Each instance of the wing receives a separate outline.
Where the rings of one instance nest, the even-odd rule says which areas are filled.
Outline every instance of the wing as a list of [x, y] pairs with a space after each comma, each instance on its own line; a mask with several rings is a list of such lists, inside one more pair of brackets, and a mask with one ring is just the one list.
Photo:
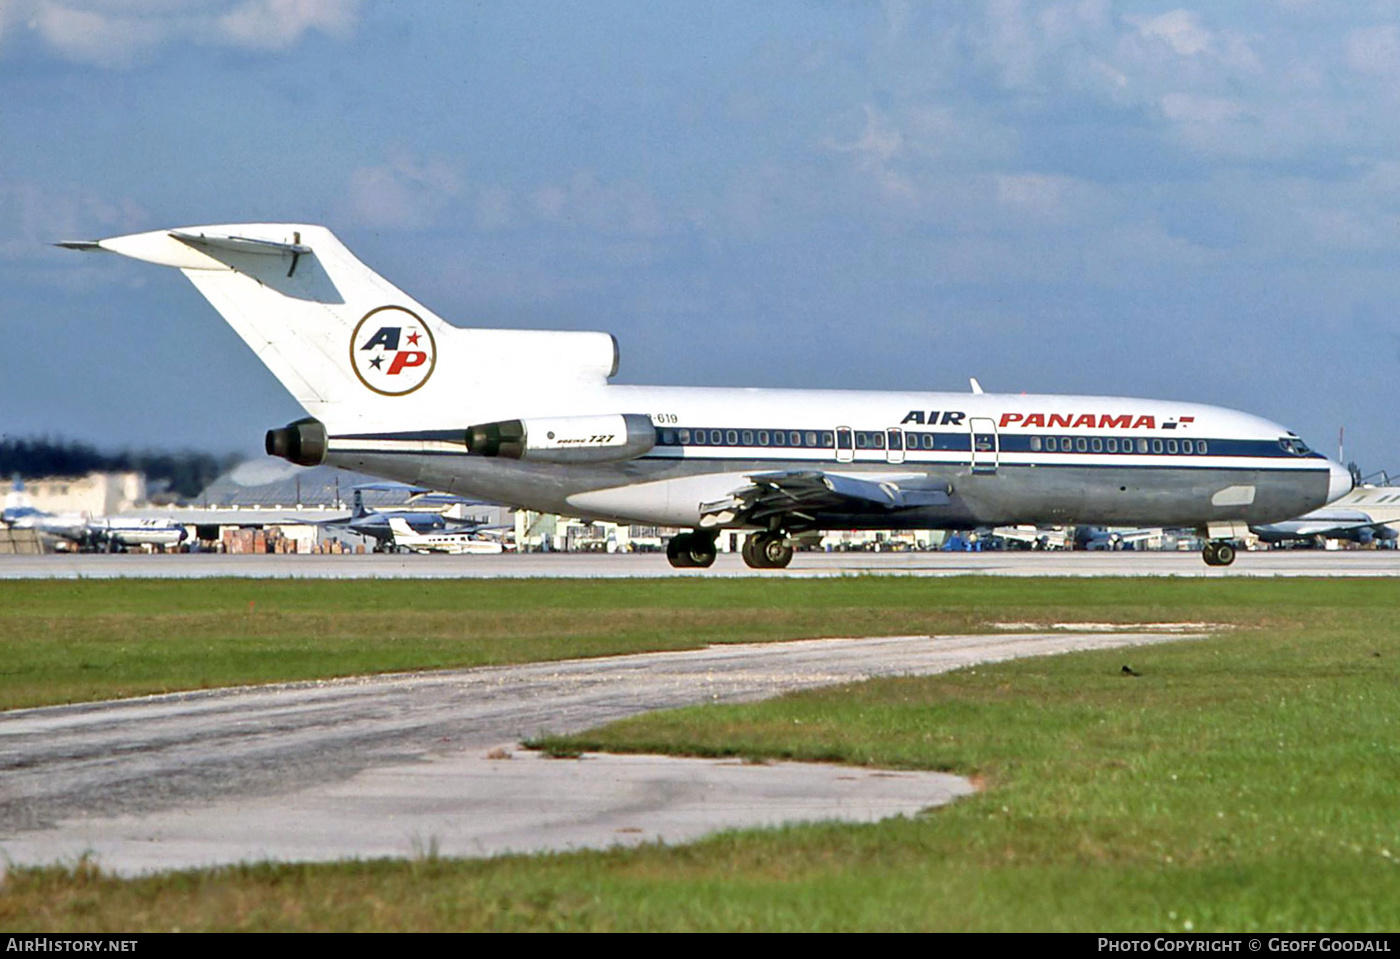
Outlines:
[[1389, 538], [1384, 535], [1389, 529], [1387, 524], [1379, 522], [1358, 522], [1353, 523], [1311, 524], [1301, 524], [1296, 534], [1303, 537], [1318, 536], [1329, 539], [1341, 539], [1363, 537], [1369, 535], [1379, 535], [1383, 538]]
[[803, 523], [815, 522], [816, 514], [824, 512], [854, 513], [899, 510], [949, 505], [948, 487], [907, 489], [894, 482], [878, 482], [842, 474], [819, 471], [788, 471], [748, 475], [751, 484], [735, 490], [722, 500], [700, 504], [700, 528], [713, 528], [737, 524], [769, 526], [773, 519], [793, 518]]

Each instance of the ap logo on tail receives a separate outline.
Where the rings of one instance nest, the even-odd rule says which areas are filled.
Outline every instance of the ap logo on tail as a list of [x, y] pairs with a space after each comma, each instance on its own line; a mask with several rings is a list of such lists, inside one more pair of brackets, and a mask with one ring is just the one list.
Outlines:
[[373, 309], [361, 319], [351, 335], [350, 350], [352, 366], [361, 382], [369, 389], [381, 395], [396, 396], [411, 393], [425, 384], [433, 372], [436, 358], [435, 342], [428, 326], [414, 313], [401, 307], [386, 306]]

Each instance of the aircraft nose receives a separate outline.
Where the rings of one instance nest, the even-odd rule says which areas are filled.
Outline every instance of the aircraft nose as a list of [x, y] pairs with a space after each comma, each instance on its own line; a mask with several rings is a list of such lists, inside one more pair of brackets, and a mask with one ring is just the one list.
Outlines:
[[1329, 465], [1329, 486], [1327, 503], [1330, 503], [1349, 493], [1354, 488], [1354, 481], [1351, 472], [1345, 467], [1332, 461]]

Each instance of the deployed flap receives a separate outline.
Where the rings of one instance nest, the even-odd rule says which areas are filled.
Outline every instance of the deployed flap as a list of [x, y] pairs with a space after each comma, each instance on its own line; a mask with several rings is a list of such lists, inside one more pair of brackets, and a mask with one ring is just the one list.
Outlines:
[[786, 471], [749, 475], [752, 485], [735, 490], [723, 500], [701, 504], [700, 527], [709, 528], [740, 523], [767, 526], [772, 518], [790, 516], [806, 522], [813, 522], [815, 513], [824, 511], [863, 512], [880, 509], [889, 511], [949, 505], [948, 489], [905, 489], [893, 482], [879, 482], [852, 476], [821, 471]]

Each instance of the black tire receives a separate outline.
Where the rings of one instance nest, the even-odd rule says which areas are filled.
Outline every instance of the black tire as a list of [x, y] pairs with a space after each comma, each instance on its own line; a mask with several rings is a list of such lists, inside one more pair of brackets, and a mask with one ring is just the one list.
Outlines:
[[717, 555], [716, 538], [698, 532], [687, 535], [689, 542], [684, 548], [691, 567], [708, 568], [714, 563]]
[[1236, 549], [1232, 543], [1217, 543], [1215, 553], [1216, 561], [1215, 565], [1222, 566], [1227, 566], [1232, 564], [1236, 557]]
[[691, 548], [692, 534], [678, 534], [670, 539], [667, 544], [667, 557], [671, 565], [676, 568], [693, 568], [696, 564], [692, 561]]
[[760, 533], [753, 538], [753, 553], [758, 562], [749, 564], [757, 568], [776, 569], [786, 568], [792, 559], [793, 549], [787, 538], [781, 533]]
[[751, 568], [759, 569], [766, 568], [762, 551], [758, 549], [761, 534], [753, 533], [747, 535], [741, 548], [741, 554], [746, 564]]

